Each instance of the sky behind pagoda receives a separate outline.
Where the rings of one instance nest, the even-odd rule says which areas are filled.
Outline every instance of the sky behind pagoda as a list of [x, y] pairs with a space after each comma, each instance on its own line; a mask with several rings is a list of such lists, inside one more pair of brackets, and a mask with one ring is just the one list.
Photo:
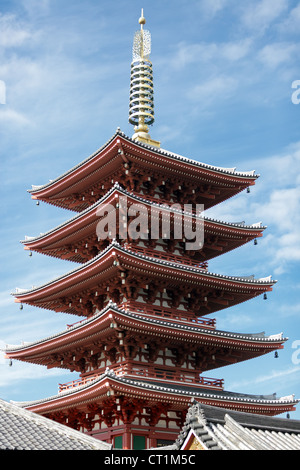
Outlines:
[[[288, 395], [293, 393], [300, 399], [300, 281], [299, 272], [300, 250], [300, 108], [292, 84], [300, 78], [300, 2], [289, 0], [202, 0], [86, 1], [48, 0], [0, 0], [0, 126], [1, 230], [0, 345], [34, 341], [63, 330], [66, 324], [75, 322], [77, 318], [25, 306], [21, 312], [10, 294], [17, 287], [26, 288], [46, 282], [74, 268], [75, 264], [51, 259], [35, 254], [30, 259], [19, 242], [27, 235], [35, 236], [56, 226], [71, 217], [72, 213], [44, 205], [36, 206], [26, 191], [33, 185], [43, 184], [73, 167], [103, 145], [114, 133], [117, 127], [131, 137], [133, 130], [128, 122], [130, 67], [133, 35], [138, 28], [138, 19], [143, 8], [152, 37], [152, 60], [154, 71], [156, 121], [151, 129], [151, 136], [162, 143], [163, 148], [208, 164], [240, 170], [254, 170], [261, 175], [250, 194], [245, 192], [207, 212], [208, 216], [231, 222], [262, 223], [268, 227], [257, 246], [250, 244], [209, 263], [209, 270], [221, 274], [267, 276], [271, 274], [278, 282], [266, 302], [262, 297], [216, 314], [218, 328], [235, 332], [276, 334], [281, 332], [290, 339], [277, 360], [271, 355], [205, 374], [209, 376], [225, 379], [225, 389], [243, 393]], [[14, 362], [12, 368], [2, 356], [0, 362], [0, 398], [19, 401], [41, 398], [56, 394], [58, 384], [78, 377], [53, 370]], [[300, 418], [300, 405], [292, 417]]]

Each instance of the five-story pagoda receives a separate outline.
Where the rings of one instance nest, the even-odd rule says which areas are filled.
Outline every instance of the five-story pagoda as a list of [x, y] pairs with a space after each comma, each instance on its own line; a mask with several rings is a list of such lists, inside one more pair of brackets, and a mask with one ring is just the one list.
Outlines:
[[136, 129], [131, 139], [118, 130], [102, 148], [63, 175], [43, 186], [33, 188], [30, 192], [33, 199], [73, 210], [76, 215], [63, 224], [37, 237], [28, 237], [23, 241], [24, 249], [75, 262], [77, 267], [63, 276], [36, 288], [14, 292], [16, 302], [46, 309], [78, 315], [79, 321], [58, 334], [32, 343], [6, 348], [8, 358], [78, 372], [79, 379], [59, 386], [58, 395], [18, 405], [125, 449], [155, 447], [175, 440], [182, 425], [191, 399], [214, 406], [271, 416], [292, 410], [297, 402], [294, 397], [254, 396], [225, 391], [223, 380], [206, 377], [211, 370], [259, 356], [281, 348], [286, 340], [281, 334], [269, 336], [218, 331], [212, 314], [271, 291], [274, 283], [270, 278], [236, 277], [213, 274], [207, 269], [209, 260], [262, 236], [264, 229], [261, 225], [230, 224], [205, 217], [198, 212], [199, 207], [207, 209], [254, 185], [257, 177], [254, 173], [216, 167], [188, 159], [160, 148], [160, 143], [151, 139], [147, 129], [154, 121], [152, 64], [149, 59], [151, 41], [150, 32], [145, 30], [143, 13], [139, 21], [141, 28], [134, 37], [129, 119]]

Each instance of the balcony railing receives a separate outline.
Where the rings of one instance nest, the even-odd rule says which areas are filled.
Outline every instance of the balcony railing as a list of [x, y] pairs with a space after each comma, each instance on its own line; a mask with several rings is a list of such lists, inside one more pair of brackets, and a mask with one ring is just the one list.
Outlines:
[[60, 393], [69, 390], [79, 387], [83, 385], [86, 385], [94, 380], [102, 374], [96, 374], [86, 377], [82, 378], [72, 381], [63, 384], [59, 384], [59, 387], [58, 392]]
[[185, 265], [195, 267], [207, 271], [208, 267], [208, 262], [204, 261], [195, 260], [188, 256], [184, 255], [176, 255], [174, 254], [143, 247], [136, 244], [131, 246], [127, 243], [126, 247], [134, 252], [139, 253], [143, 255], [162, 260]]
[[[174, 308], [168, 308], [157, 306], [144, 304], [144, 303], [133, 301], [129, 301], [120, 304], [119, 308], [127, 310], [132, 313], [143, 314], [151, 316], [159, 317], [165, 319], [169, 319], [173, 321], [178, 321], [185, 324], [198, 326], [209, 329], [216, 329], [216, 320], [202, 317], [196, 317], [192, 312], [188, 312]], [[72, 324], [67, 324], [67, 329], [68, 329], [85, 321], [85, 319], [79, 321]]]
[[[154, 367], [138, 367], [125, 364], [111, 368], [118, 377], [139, 378], [153, 381], [164, 382], [189, 386], [198, 387], [211, 390], [223, 390], [224, 383], [223, 379], [217, 379], [198, 376], [194, 373], [176, 371], [165, 369], [161, 369]], [[59, 393], [68, 390], [84, 385], [86, 385], [99, 377], [104, 372], [102, 372], [75, 380], [64, 384], [59, 384]]]
[[124, 308], [131, 312], [140, 314], [144, 314], [162, 318], [166, 319], [177, 320], [181, 322], [189, 324], [191, 327], [191, 324], [205, 328], [212, 329], [216, 329], [216, 320], [202, 317], [196, 317], [194, 313], [181, 310], [174, 308], [170, 308], [151, 305], [144, 304], [140, 302], [133, 301], [129, 301], [125, 303], [120, 305], [121, 308]]

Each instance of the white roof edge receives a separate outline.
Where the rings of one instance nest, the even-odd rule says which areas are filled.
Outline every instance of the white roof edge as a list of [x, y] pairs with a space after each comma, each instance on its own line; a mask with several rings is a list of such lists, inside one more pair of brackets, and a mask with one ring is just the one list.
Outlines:
[[[112, 194], [114, 190], [118, 190], [129, 196], [142, 201], [158, 207], [162, 209], [166, 208], [165, 203], [156, 202], [147, 200], [146, 196], [142, 195], [137, 195], [121, 187], [119, 183], [115, 182], [111, 189], [103, 196], [90, 206], [81, 212], [75, 215], [66, 221], [53, 228], [46, 232], [42, 233], [37, 236], [25, 236], [23, 240], [19, 242], [25, 244], [23, 243], [29, 242], [34, 240], [38, 240], [54, 232], [80, 218], [94, 209], [101, 200], [105, 200], [107, 198]], [[246, 230], [251, 229], [264, 229], [267, 227], [262, 225], [262, 222], [258, 222], [253, 224], [247, 225], [244, 221], [240, 222], [228, 222], [216, 219], [210, 217], [194, 215], [196, 217], [208, 222], [224, 225], [231, 227], [241, 228]], [[183, 211], [181, 212], [175, 209], [170, 205], [171, 211], [176, 212], [184, 214], [186, 213]]]
[[293, 394], [283, 397], [281, 397], [280, 396], [279, 401], [286, 401], [288, 402], [295, 401], [295, 395]]
[[209, 169], [214, 169], [212, 170], [220, 171], [233, 174], [247, 176], [255, 176], [255, 170], [245, 171], [236, 171], [236, 167], [232, 167], [230, 168], [226, 167], [216, 166], [208, 164], [192, 159], [162, 148], [157, 149], [157, 150], [163, 153], [168, 153], [168, 154], [191, 163], [199, 165], [199, 164]]
[[[256, 280], [263, 282], [272, 282], [272, 275], [268, 275], [270, 276], [260, 278]], [[273, 282], [275, 282], [274, 280]]]
[[[56, 395], [46, 398], [29, 402], [14, 402], [15, 406], [25, 407], [32, 406], [38, 403], [44, 403], [48, 402], [74, 394], [76, 394], [83, 390], [93, 386], [102, 380], [106, 377], [110, 378], [139, 387], [160, 391], [168, 391], [174, 393], [179, 393], [176, 389], [172, 389], [166, 384], [146, 383], [148, 382], [139, 381], [130, 377], [122, 376], [124, 377], [117, 376], [112, 369], [107, 368], [105, 372], [90, 382], [80, 385], [74, 389], [62, 391]], [[284, 402], [295, 403], [295, 397], [294, 395], [278, 398], [271, 398], [267, 396], [258, 397], [255, 395], [236, 394], [227, 398], [231, 401], [258, 403], [264, 402], [268, 403], [273, 402], [274, 404]], [[206, 392], [194, 390], [196, 391], [189, 392], [189, 395], [195, 397], [204, 396], [208, 396], [212, 398], [217, 398], [224, 399], [223, 392], [218, 393], [218, 391], [208, 390]], [[185, 390], [179, 392], [184, 395], [188, 395]], [[225, 395], [228, 392], [224, 391]], [[176, 383], [174, 385], [176, 388]]]
[[32, 189], [27, 191], [30, 193], [39, 190], [39, 189], [48, 187], [51, 183], [59, 181], [66, 176], [76, 169], [81, 167], [83, 165], [88, 161], [93, 158], [98, 154], [118, 136], [121, 136], [133, 143], [148, 149], [157, 153], [165, 154], [178, 159], [194, 165], [200, 166], [206, 169], [214, 171], [219, 171], [240, 177], [251, 177], [256, 178], [260, 175], [255, 174], [255, 170], [247, 171], [236, 171], [236, 168], [225, 168], [211, 165], [186, 157], [180, 155], [170, 151], [159, 148], [154, 147], [144, 144], [140, 142], [134, 141], [124, 133], [118, 128], [115, 133], [106, 143], [93, 153], [75, 166], [56, 178], [43, 185], [31, 185]]
[[[73, 330], [79, 329], [100, 317], [107, 311], [110, 309], [114, 309], [116, 311], [132, 317], [139, 317], [142, 321], [147, 320], [156, 323], [168, 324], [170, 326], [179, 326], [176, 324], [163, 320], [150, 318], [146, 318], [141, 315], [129, 311], [125, 308], [120, 308], [117, 304], [110, 300], [108, 304], [102, 309], [89, 318], [85, 318], [81, 321], [80, 321], [60, 332], [45, 338], [31, 342], [22, 342], [21, 344], [17, 345], [6, 344], [4, 352], [9, 352], [12, 350], [18, 350], [44, 343], [48, 341], [67, 334]], [[283, 337], [283, 333], [267, 336], [263, 333], [254, 334], [256, 333], [234, 333], [229, 331], [215, 330], [212, 334], [212, 330], [205, 331], [216, 336], [240, 339], [251, 340], [261, 340], [282, 341], [288, 339]], [[207, 329], [196, 325], [192, 324], [190, 326], [184, 325], [180, 326], [185, 327], [190, 331], [198, 329], [201, 334]]]
[[201, 268], [197, 268], [185, 265], [179, 265], [176, 263], [155, 258], [137, 253], [129, 249], [126, 249], [119, 244], [115, 239], [103, 251], [87, 262], [64, 274], [41, 285], [26, 289], [17, 288], [16, 291], [11, 294], [16, 295], [39, 290], [49, 285], [71, 276], [73, 273], [78, 272], [84, 269], [95, 262], [105, 254], [116, 247], [118, 249], [126, 253], [131, 254], [143, 260], [145, 259], [154, 263], [177, 268], [177, 269], [188, 272], [200, 272], [208, 277], [213, 276], [223, 280], [236, 281], [244, 280], [245, 282], [256, 283], [270, 283], [274, 284], [278, 281], [272, 281], [272, 276], [271, 275], [267, 277], [255, 279], [253, 275], [249, 276], [227, 276], [220, 274], [209, 272]]
[[280, 340], [284, 338], [283, 336], [283, 332], [280, 333], [272, 335], [270, 335], [269, 334], [268, 339], [275, 340], [279, 339]]

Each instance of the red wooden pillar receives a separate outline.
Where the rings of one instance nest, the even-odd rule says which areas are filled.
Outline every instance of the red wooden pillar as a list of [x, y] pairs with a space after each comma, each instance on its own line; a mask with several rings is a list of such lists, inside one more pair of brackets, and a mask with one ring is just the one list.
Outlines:
[[132, 446], [132, 442], [130, 428], [127, 426], [126, 425], [124, 430], [123, 437], [123, 449], [126, 450], [131, 450]]
[[157, 439], [155, 437], [151, 436], [149, 436], [149, 448], [155, 448], [157, 445]]

